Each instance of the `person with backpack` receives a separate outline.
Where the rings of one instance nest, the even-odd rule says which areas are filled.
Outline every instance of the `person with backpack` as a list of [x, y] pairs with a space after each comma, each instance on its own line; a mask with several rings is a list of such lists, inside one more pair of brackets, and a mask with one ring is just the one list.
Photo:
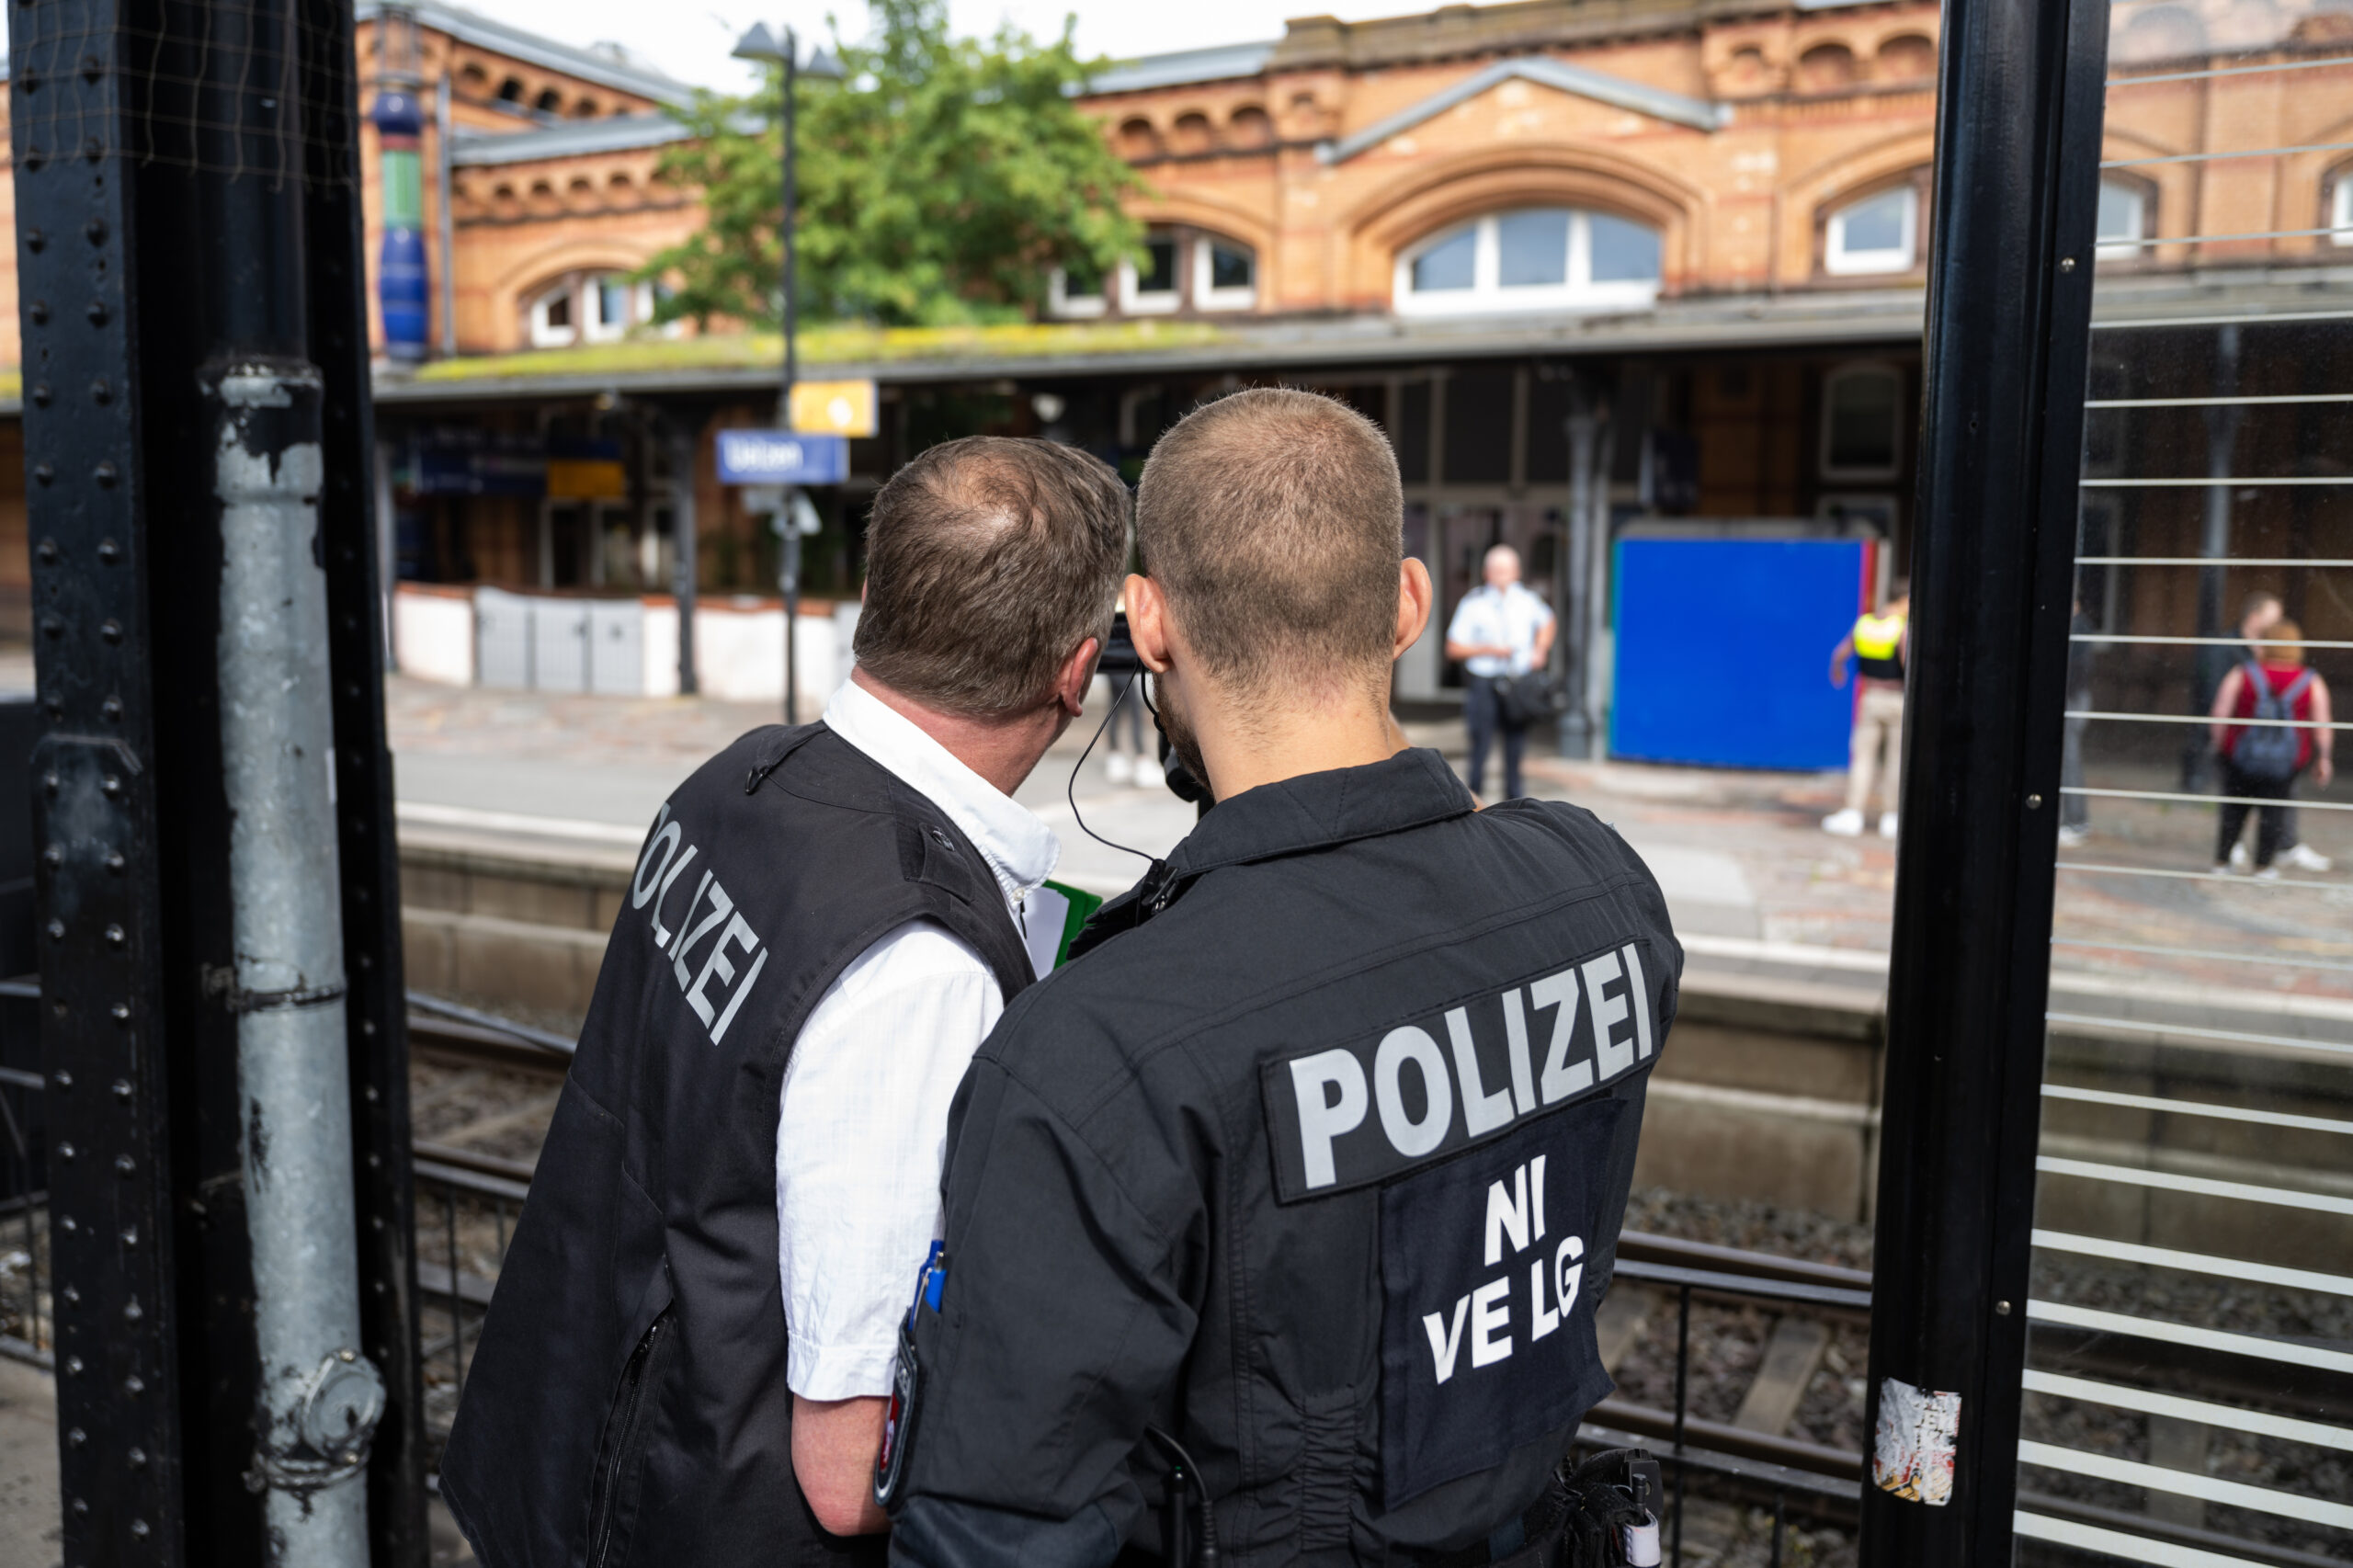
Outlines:
[[2301, 628], [2290, 619], [2275, 621], [2255, 646], [2256, 656], [2228, 674], [2219, 687], [2211, 712], [2214, 746], [2222, 762], [2222, 797], [2215, 871], [2229, 875], [2235, 848], [2250, 811], [2261, 810], [2253, 862], [2256, 878], [2277, 880], [2280, 872], [2273, 863], [2281, 847], [2290, 786], [2308, 767], [2323, 788], [2333, 779], [2332, 706], [2327, 683], [2306, 665]]

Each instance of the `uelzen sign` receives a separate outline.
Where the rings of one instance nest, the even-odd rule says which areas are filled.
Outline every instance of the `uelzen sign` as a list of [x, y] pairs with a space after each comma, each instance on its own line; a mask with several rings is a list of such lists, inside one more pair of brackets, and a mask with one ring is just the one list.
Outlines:
[[733, 484], [829, 484], [840, 483], [847, 474], [847, 440], [839, 435], [755, 429], [731, 429], [719, 432], [717, 445], [718, 476], [722, 483]]

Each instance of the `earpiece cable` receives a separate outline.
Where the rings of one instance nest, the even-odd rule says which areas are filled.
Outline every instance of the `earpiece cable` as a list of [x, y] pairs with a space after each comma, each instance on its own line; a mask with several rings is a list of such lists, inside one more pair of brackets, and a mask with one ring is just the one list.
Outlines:
[[[1075, 778], [1097, 743], [1101, 740], [1120, 706], [1142, 678], [1142, 674], [1130, 674], [1122, 684], [1118, 695], [1107, 710], [1103, 720], [1073, 767], [1066, 784], [1066, 798], [1077, 825], [1090, 837], [1108, 847], [1145, 859], [1148, 864], [1155, 863], [1155, 858], [1145, 852], [1108, 839], [1086, 824], [1076, 804], [1074, 791]], [[1153, 709], [1149, 698], [1139, 692], [1139, 698], [1149, 710]]]

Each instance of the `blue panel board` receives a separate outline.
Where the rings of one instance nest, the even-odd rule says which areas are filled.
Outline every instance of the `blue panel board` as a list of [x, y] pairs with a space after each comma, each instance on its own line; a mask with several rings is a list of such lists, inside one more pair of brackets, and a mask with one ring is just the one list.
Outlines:
[[841, 483], [847, 473], [847, 439], [840, 435], [753, 429], [727, 429], [717, 433], [718, 476], [722, 483], [760, 484], [829, 484]]
[[1847, 761], [1853, 687], [1834, 687], [1827, 679], [1831, 652], [1858, 616], [1867, 560], [1864, 542], [1736, 539], [1628, 539], [1617, 543], [1615, 561], [1615, 670], [1610, 743], [1613, 755], [1635, 759], [1732, 767], [1802, 770], [1843, 767]]

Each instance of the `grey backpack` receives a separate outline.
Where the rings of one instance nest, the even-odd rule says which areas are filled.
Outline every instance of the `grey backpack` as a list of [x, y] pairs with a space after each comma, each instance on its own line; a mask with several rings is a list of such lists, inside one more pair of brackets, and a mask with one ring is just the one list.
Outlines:
[[[2273, 783], [2285, 782], [2295, 775], [2302, 747], [2302, 732], [2288, 724], [2278, 722], [2247, 726], [2240, 732], [2230, 756], [2237, 770], [2250, 778]], [[2313, 682], [2313, 671], [2305, 670], [2286, 689], [2274, 692], [2259, 665], [2250, 662], [2243, 669], [2255, 695], [2255, 719], [2283, 722], [2292, 717], [2295, 705]]]

